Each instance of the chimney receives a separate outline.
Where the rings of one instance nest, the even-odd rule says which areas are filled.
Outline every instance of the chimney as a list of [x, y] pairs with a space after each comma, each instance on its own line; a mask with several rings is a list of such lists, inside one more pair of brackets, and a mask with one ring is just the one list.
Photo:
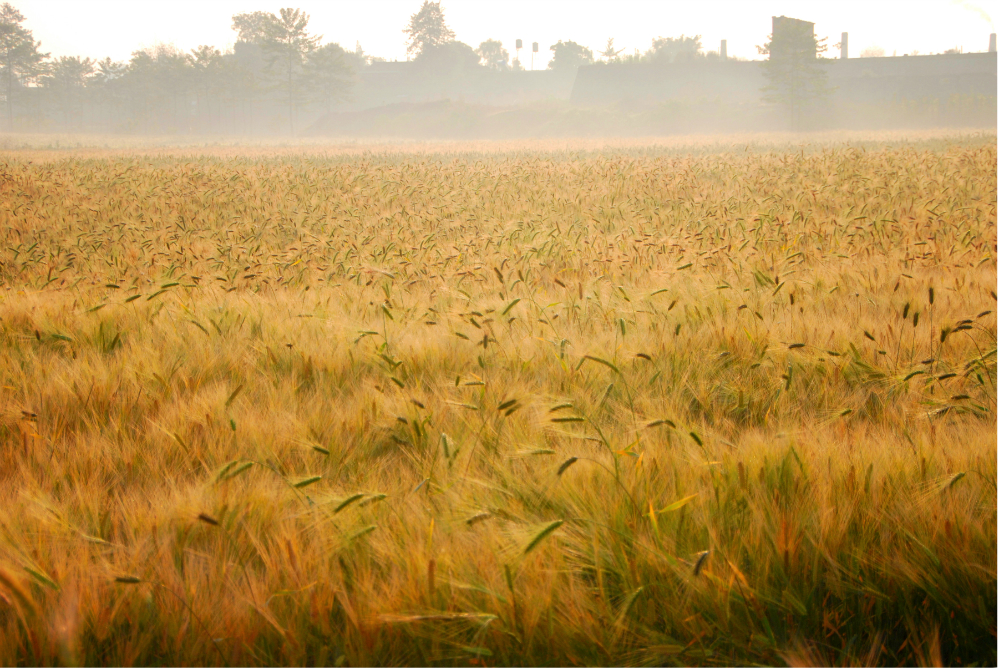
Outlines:
[[[720, 51], [720, 57], [723, 61], [727, 59], [727, 40], [721, 40]], [[992, 37], [992, 45], [993, 43], [993, 35]]]
[[996, 33], [991, 33], [989, 40], [989, 47], [988, 51], [992, 53], [996, 52]]
[[[774, 17], [772, 19], [772, 47], [777, 49], [769, 54], [771, 60], [782, 60], [790, 55], [786, 49], [795, 49], [794, 44], [808, 37], [814, 38], [814, 23], [784, 16]], [[817, 52], [812, 52], [811, 57], [815, 57]]]
[[844, 60], [848, 58], [848, 32], [842, 32], [841, 37], [840, 58]]

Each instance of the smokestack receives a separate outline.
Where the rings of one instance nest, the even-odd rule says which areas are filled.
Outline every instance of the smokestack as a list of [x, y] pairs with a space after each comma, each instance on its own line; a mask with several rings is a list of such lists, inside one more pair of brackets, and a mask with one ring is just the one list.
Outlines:
[[721, 40], [720, 53], [720, 57], [723, 61], [727, 59], [727, 40]]
[[996, 52], [996, 33], [991, 33], [989, 40], [989, 47], [988, 51], [993, 53]]
[[841, 36], [840, 59], [848, 59], [848, 32], [842, 32]]

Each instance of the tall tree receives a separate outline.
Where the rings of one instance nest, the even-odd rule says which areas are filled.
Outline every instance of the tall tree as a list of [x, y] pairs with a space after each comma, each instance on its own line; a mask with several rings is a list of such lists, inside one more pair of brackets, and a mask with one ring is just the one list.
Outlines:
[[238, 41], [255, 44], [261, 44], [266, 40], [276, 18], [273, 13], [261, 11], [237, 14], [232, 17], [232, 29], [238, 32]]
[[64, 125], [79, 127], [82, 121], [81, 115], [85, 92], [95, 73], [95, 64], [91, 59], [76, 57], [60, 57], [51, 64], [46, 75], [41, 78], [41, 83], [46, 89], [55, 106], [61, 111]]
[[321, 36], [312, 36], [307, 29], [310, 16], [298, 9], [282, 8], [278, 17], [270, 24], [264, 47], [268, 57], [268, 66], [277, 72], [276, 88], [283, 91], [286, 95], [289, 117], [289, 127], [292, 135], [295, 131], [294, 120], [297, 107], [301, 104], [304, 93], [303, 84], [305, 66], [309, 55], [315, 50], [321, 40]]
[[93, 97], [98, 105], [104, 109], [104, 126], [105, 130], [111, 130], [115, 121], [120, 120], [121, 86], [127, 71], [127, 65], [122, 62], [113, 61], [109, 56], [95, 64], [95, 72], [89, 83], [93, 91]]
[[489, 69], [497, 71], [505, 71], [509, 70], [509, 54], [500, 41], [492, 39], [481, 42], [476, 52], [483, 65]]
[[830, 92], [827, 86], [827, 73], [820, 63], [822, 53], [827, 51], [826, 38], [818, 39], [814, 33], [813, 23], [788, 19], [782, 22], [766, 44], [757, 48], [760, 54], [770, 56], [763, 64], [767, 85], [762, 89], [764, 100], [784, 106], [788, 112], [791, 131], [800, 129], [802, 121], [813, 111], [817, 104], [826, 99]]
[[614, 38], [608, 38], [607, 44], [604, 51], [598, 53], [608, 63], [616, 62], [624, 49], [614, 49]]
[[319, 45], [321, 37], [308, 33], [309, 15], [298, 9], [282, 8], [278, 15], [262, 12], [255, 12], [251, 14], [240, 14], [233, 17], [233, 28], [239, 31], [239, 40], [261, 46], [266, 63], [266, 70], [274, 89], [282, 93], [286, 101], [291, 134], [295, 132], [295, 113], [305, 101], [307, 91], [305, 90], [306, 66], [309, 56]]
[[323, 107], [327, 113], [331, 111], [334, 103], [346, 99], [353, 84], [354, 62], [362, 61], [362, 52], [349, 53], [337, 44], [329, 43], [316, 49], [309, 54], [306, 64], [307, 84], [311, 99]]
[[215, 48], [204, 44], [191, 51], [190, 57], [194, 72], [198, 115], [201, 122], [202, 129], [211, 124], [211, 107], [212, 97], [216, 97], [221, 87], [224, 62], [221, 52]]
[[134, 52], [128, 66], [123, 87], [133, 108], [132, 122], [149, 130], [173, 132], [190, 130], [190, 97], [195, 88], [191, 59], [189, 55], [168, 44], [160, 44], [154, 47]]
[[425, 0], [418, 12], [411, 16], [409, 26], [403, 31], [407, 36], [407, 56], [418, 56], [426, 50], [436, 47], [454, 40], [455, 34], [446, 24], [441, 3]]
[[266, 39], [267, 25], [275, 18], [273, 14], [258, 11], [248, 14], [237, 14], [232, 17], [232, 29], [237, 31], [238, 37], [231, 54], [227, 55], [227, 61], [231, 66], [229, 77], [234, 100], [240, 106], [244, 133], [253, 134], [258, 104], [254, 104], [266, 93], [265, 84], [268, 78], [267, 66], [263, 46]]
[[4, 2], [0, 7], [0, 85], [5, 101], [9, 129], [13, 130], [14, 116], [14, 98], [21, 87], [36, 80], [38, 76], [44, 73], [44, 61], [49, 54], [38, 51], [41, 42], [34, 41], [32, 32], [23, 26], [25, 17], [9, 3]]
[[560, 41], [551, 47], [554, 55], [548, 64], [548, 68], [554, 70], [573, 70], [582, 65], [593, 64], [594, 58], [592, 50], [588, 48], [571, 41]]

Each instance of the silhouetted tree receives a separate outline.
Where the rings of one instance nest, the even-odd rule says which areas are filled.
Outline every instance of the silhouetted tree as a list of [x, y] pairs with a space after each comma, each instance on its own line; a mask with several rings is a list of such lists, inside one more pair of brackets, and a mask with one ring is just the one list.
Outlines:
[[549, 48], [554, 52], [554, 55], [548, 64], [548, 68], [554, 70], [567, 70], [576, 69], [583, 65], [591, 64], [595, 61], [592, 50], [578, 44], [573, 41], [560, 41]]
[[87, 88], [95, 72], [94, 62], [90, 58], [70, 57], [60, 57], [51, 64], [46, 75], [39, 80], [46, 89], [51, 103], [59, 110], [66, 125], [79, 127], [81, 123], [82, 109]]
[[24, 16], [10, 4], [5, 2], [0, 7], [0, 87], [0, 91], [4, 96], [9, 129], [13, 130], [14, 114], [14, 99], [18, 92], [25, 84], [32, 83], [45, 71], [44, 61], [49, 54], [39, 52], [40, 43], [34, 40], [32, 32], [22, 25], [25, 20]]
[[211, 100], [219, 96], [223, 87], [225, 64], [222, 53], [216, 48], [204, 44], [191, 51], [191, 61], [195, 85], [197, 109], [202, 130], [211, 125]]
[[309, 14], [297, 9], [283, 8], [278, 15], [265, 12], [233, 15], [233, 28], [239, 32], [239, 41], [260, 46], [266, 64], [264, 74], [269, 81], [273, 90], [281, 92], [286, 101], [290, 132], [294, 133], [294, 122], [296, 111], [306, 100], [306, 64], [311, 53], [317, 49], [322, 37], [308, 33]]
[[263, 46], [268, 62], [268, 69], [275, 72], [275, 87], [285, 93], [288, 107], [290, 132], [294, 134], [294, 122], [295, 112], [302, 102], [305, 91], [304, 79], [306, 62], [321, 40], [321, 36], [312, 36], [307, 30], [309, 15], [297, 9], [285, 9], [280, 9], [280, 16], [276, 16], [269, 24]]
[[128, 66], [122, 85], [131, 106], [131, 126], [136, 129], [176, 132], [190, 130], [190, 96], [195, 86], [190, 56], [171, 45], [160, 44], [155, 47], [134, 52]]
[[312, 100], [324, 107], [327, 112], [331, 110], [332, 105], [336, 102], [346, 99], [353, 84], [354, 67], [353, 62], [363, 58], [361, 50], [360, 54], [347, 52], [337, 44], [329, 43], [310, 52], [306, 65], [306, 83]]
[[276, 18], [273, 13], [261, 11], [237, 14], [232, 17], [232, 29], [238, 32], [238, 41], [253, 44], [261, 44], [267, 40], [269, 32]]
[[254, 121], [267, 91], [266, 83], [268, 79], [267, 64], [261, 44], [264, 40], [262, 29], [257, 29], [258, 16], [268, 14], [264, 12], [256, 12], [251, 15], [237, 15], [233, 17], [233, 29], [238, 31], [239, 36], [230, 54], [226, 54], [226, 61], [229, 66], [228, 80], [233, 101], [240, 109], [240, 115], [243, 120], [243, 131], [249, 133], [254, 131]]
[[651, 48], [646, 52], [644, 57], [649, 61], [670, 63], [687, 62], [703, 57], [701, 39], [700, 35], [688, 37], [682, 34], [679, 38], [667, 38], [659, 37], [652, 40]]
[[457, 81], [473, 78], [485, 69], [480, 63], [479, 54], [470, 46], [460, 41], [451, 41], [446, 43], [424, 48], [421, 54], [413, 61], [417, 71], [422, 77], [421, 86], [425, 94], [445, 95]]
[[500, 71], [505, 71], [509, 69], [509, 54], [500, 41], [492, 39], [490, 39], [481, 43], [476, 51], [483, 65], [490, 69]]
[[871, 46], [863, 49], [860, 54], [860, 58], [879, 57], [885, 57], [885, 50], [881, 47], [875, 46]]
[[420, 56], [427, 48], [433, 48], [454, 40], [455, 34], [446, 24], [441, 3], [425, 0], [418, 12], [411, 16], [408, 27], [403, 31], [407, 36], [407, 56]]
[[623, 51], [623, 49], [614, 49], [614, 38], [608, 38], [607, 44], [604, 51], [600, 52], [599, 55], [607, 62], [616, 62], [619, 56]]
[[91, 98], [103, 111], [103, 126], [105, 130], [114, 129], [114, 124], [120, 117], [120, 108], [123, 96], [121, 90], [123, 79], [127, 71], [127, 65], [122, 62], [115, 62], [108, 57], [96, 63], [94, 75], [88, 82], [93, 94]]

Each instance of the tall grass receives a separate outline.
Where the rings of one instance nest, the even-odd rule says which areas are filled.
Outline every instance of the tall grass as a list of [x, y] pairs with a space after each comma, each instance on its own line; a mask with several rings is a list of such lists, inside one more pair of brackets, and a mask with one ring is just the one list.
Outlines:
[[88, 156], [10, 153], [0, 167], [0, 664], [174, 664], [988, 664], [996, 663], [996, 430], [995, 412], [996, 152], [994, 135], [953, 142], [696, 152], [666, 149], [362, 152], [340, 155], [246, 152]]

